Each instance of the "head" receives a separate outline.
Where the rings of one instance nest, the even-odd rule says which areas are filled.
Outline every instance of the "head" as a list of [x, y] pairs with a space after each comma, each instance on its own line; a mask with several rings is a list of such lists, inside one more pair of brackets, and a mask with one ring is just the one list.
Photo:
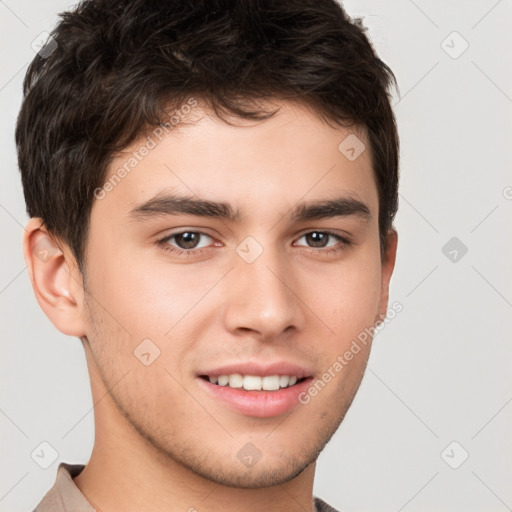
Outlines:
[[[27, 72], [16, 140], [29, 221], [25, 236], [25, 254], [36, 296], [44, 311], [60, 331], [80, 338], [84, 344], [94, 392], [109, 390], [109, 402], [126, 424], [166, 460], [226, 485], [260, 487], [286, 482], [312, 464], [343, 419], [361, 382], [371, 345], [370, 338], [339, 371], [336, 364], [362, 332], [382, 320], [388, 308], [388, 290], [398, 239], [392, 223], [398, 206], [398, 138], [388, 92], [394, 80], [391, 70], [377, 57], [360, 24], [353, 22], [335, 0], [247, 1], [176, 1], [127, 0], [116, 2], [87, 1], [65, 14], [51, 35], [56, 44], [51, 54], [35, 57]], [[270, 373], [297, 373], [302, 398], [288, 408], [236, 405], [219, 396], [212, 380], [225, 373]], [[242, 463], [244, 449], [259, 452], [255, 466]], [[313, 393], [308, 392], [319, 379], [325, 384]]]

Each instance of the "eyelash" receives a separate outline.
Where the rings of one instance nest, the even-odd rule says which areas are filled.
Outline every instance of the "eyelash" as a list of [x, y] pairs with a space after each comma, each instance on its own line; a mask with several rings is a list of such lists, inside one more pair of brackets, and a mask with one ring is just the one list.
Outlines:
[[[169, 245], [168, 242], [175, 237], [181, 234], [188, 233], [200, 234], [212, 238], [214, 238], [206, 233], [200, 231], [184, 230], [184, 231], [173, 233], [157, 241], [157, 244], [165, 251], [179, 256], [184, 255], [188, 257], [200, 254], [205, 250], [211, 249], [208, 247], [197, 249], [188, 249], [188, 250], [175, 247]], [[329, 231], [312, 230], [301, 235], [299, 239], [312, 233], [320, 233], [331, 236], [341, 243], [341, 245], [335, 248], [327, 249], [318, 248], [315, 252], [319, 252], [325, 255], [333, 254], [343, 250], [353, 243], [336, 233]], [[314, 246], [312, 249], [315, 250]]]

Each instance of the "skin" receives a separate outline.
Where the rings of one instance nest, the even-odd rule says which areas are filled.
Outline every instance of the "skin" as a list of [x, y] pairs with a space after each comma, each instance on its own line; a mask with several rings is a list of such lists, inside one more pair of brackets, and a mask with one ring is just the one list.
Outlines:
[[[197, 383], [198, 370], [248, 360], [266, 361], [285, 360], [307, 367], [318, 379], [349, 347], [358, 334], [384, 316], [388, 305], [388, 288], [395, 261], [397, 234], [390, 230], [387, 252], [380, 257], [377, 190], [368, 149], [351, 162], [337, 148], [350, 132], [366, 141], [363, 130], [330, 127], [306, 106], [284, 102], [278, 114], [264, 121], [237, 120], [233, 127], [196, 106], [194, 122], [171, 132], [116, 186], [93, 204], [86, 254], [86, 285], [67, 246], [50, 236], [37, 218], [28, 222], [24, 243], [25, 255], [37, 300], [56, 327], [65, 334], [80, 337], [86, 354], [95, 412], [95, 445], [88, 465], [74, 481], [93, 506], [105, 512], [209, 510], [272, 511], [313, 510], [312, 497], [316, 458], [341, 423], [360, 384], [369, 357], [370, 342], [307, 405], [297, 404], [290, 412], [271, 418], [256, 418], [236, 412], [205, 393]], [[244, 215], [241, 222], [179, 214], [140, 219], [130, 217], [130, 210], [164, 190], [230, 203]], [[300, 201], [317, 201], [350, 194], [366, 204], [371, 214], [369, 221], [356, 215], [298, 222], [289, 219], [289, 210]], [[157, 240], [179, 231], [203, 232], [191, 257], [168, 252]], [[249, 235], [263, 247], [262, 255], [249, 264], [234, 250]], [[147, 367], [132, 352], [148, 337], [160, 349], [160, 356]], [[263, 457], [249, 469], [236, 456], [248, 441], [256, 446]], [[335, 238], [327, 237], [327, 249], [304, 234], [328, 230], [348, 238], [353, 244], [343, 247]], [[121, 166], [139, 142], [112, 161], [110, 175]], [[44, 262], [33, 255], [38, 243], [52, 248]], [[166, 245], [176, 248], [188, 247], [174, 237]], [[321, 252], [336, 247], [341, 249], [331, 255]]]

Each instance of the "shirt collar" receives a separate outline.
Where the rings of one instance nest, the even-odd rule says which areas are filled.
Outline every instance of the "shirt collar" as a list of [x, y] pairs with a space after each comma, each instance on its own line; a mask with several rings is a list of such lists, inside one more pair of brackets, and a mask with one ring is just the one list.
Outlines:
[[61, 462], [58, 467], [56, 480], [52, 488], [46, 494], [34, 511], [35, 512], [96, 512], [96, 510], [87, 500], [72, 479], [76, 476], [84, 469], [85, 465], [73, 464]]

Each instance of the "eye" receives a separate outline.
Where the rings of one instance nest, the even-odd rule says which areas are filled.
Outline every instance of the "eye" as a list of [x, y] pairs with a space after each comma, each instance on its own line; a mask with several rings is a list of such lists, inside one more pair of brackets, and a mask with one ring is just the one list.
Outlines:
[[[209, 248], [211, 244], [207, 240], [201, 245], [201, 239], [208, 239], [213, 240], [212, 236], [200, 231], [187, 230], [170, 234], [156, 242], [166, 251], [176, 255], [193, 256], [201, 253]], [[351, 245], [351, 242], [338, 234], [327, 231], [311, 231], [302, 235], [298, 240], [305, 239], [310, 248], [319, 250], [313, 252], [318, 252], [322, 254], [329, 254], [338, 252]], [[330, 239], [335, 243], [330, 244]]]
[[[352, 243], [345, 238], [335, 233], [327, 231], [310, 231], [310, 232], [303, 234], [299, 239], [305, 238], [310, 247], [322, 249], [326, 247], [334, 247], [329, 249], [320, 251], [326, 253], [330, 253], [335, 252], [341, 250], [347, 246], [348, 246]], [[339, 244], [336, 248], [336, 243], [329, 245], [329, 238], [333, 239]]]
[[[209, 245], [199, 245], [200, 238], [205, 237], [212, 240], [212, 237], [203, 232], [190, 230], [171, 234], [158, 241], [158, 244], [161, 245], [164, 250], [177, 254], [196, 254], [206, 247]], [[173, 239], [177, 246], [172, 245]]]

